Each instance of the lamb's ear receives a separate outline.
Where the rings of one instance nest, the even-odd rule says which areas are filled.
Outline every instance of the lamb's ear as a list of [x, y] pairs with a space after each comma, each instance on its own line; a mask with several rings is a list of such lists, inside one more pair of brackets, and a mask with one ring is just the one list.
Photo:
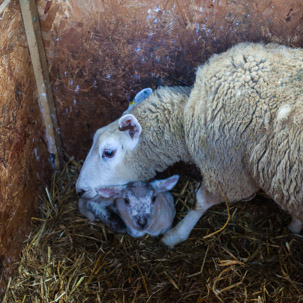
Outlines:
[[131, 114], [126, 114], [119, 119], [119, 129], [127, 138], [127, 140], [128, 146], [131, 150], [135, 148], [139, 141], [140, 135], [142, 130], [141, 126], [136, 118]]
[[158, 194], [159, 191], [160, 192], [168, 191], [172, 189], [177, 183], [179, 179], [179, 175], [173, 175], [172, 177], [162, 180], [156, 180], [152, 182], [151, 183], [151, 184]]
[[100, 188], [97, 189], [97, 193], [101, 196], [107, 198], [123, 198], [125, 193], [126, 185], [120, 185], [116, 186], [108, 186]]

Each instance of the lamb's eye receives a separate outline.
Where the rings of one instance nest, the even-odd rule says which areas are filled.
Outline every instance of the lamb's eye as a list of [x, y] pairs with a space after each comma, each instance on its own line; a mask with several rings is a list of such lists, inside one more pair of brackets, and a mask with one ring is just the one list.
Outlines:
[[114, 150], [108, 149], [104, 149], [102, 155], [103, 158], [112, 158], [115, 154], [116, 151]]
[[124, 199], [125, 204], [127, 207], [130, 203], [129, 199]]
[[152, 199], [152, 203], [155, 203], [156, 201], [156, 196], [153, 196]]

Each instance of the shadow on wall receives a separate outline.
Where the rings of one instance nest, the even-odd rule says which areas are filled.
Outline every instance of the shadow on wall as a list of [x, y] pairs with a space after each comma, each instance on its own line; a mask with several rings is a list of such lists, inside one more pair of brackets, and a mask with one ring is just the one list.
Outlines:
[[37, 1], [48, 59], [62, 137], [64, 147], [68, 153], [80, 158], [84, 158], [91, 144], [92, 135], [96, 129], [118, 118], [138, 91], [146, 87], [156, 88], [161, 85], [193, 85], [196, 67], [214, 53], [222, 52], [237, 42], [246, 41], [272, 41], [295, 46], [303, 46], [303, 2], [299, 0], [288, 1], [280, 0], [275, 1], [241, 0], [235, 2], [223, 0], [193, 1], [165, 1], [161, 0], [137, 1], [100, 1], [96, 0], [84, 1]]

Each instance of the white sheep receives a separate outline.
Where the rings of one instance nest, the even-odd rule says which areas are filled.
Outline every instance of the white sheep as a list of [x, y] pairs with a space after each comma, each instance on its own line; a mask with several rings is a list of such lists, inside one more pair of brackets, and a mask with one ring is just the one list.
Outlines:
[[176, 213], [173, 196], [168, 191], [172, 189], [178, 181], [179, 177], [177, 174], [171, 177], [163, 180], [156, 180], [149, 183], [140, 181], [127, 183], [127, 185], [113, 186], [101, 188], [97, 190], [99, 196], [87, 201], [80, 199], [79, 205], [79, 209], [82, 214], [92, 221], [96, 218], [102, 221], [116, 232], [122, 233], [127, 232], [133, 237], [139, 237], [148, 234], [152, 236], [158, 236], [171, 228]]
[[196, 195], [197, 201], [196, 205], [177, 226], [166, 233], [161, 241], [171, 247], [186, 239], [198, 220], [208, 208], [223, 201], [223, 193], [229, 202], [240, 201], [251, 196], [261, 189], [293, 216], [289, 227], [291, 231], [299, 233], [303, 226], [303, 162], [303, 50], [274, 44], [241, 43], [221, 54], [212, 56], [207, 62], [198, 68], [194, 86], [191, 91], [187, 88], [161, 88], [152, 93], [148, 99], [134, 108], [131, 113], [123, 116], [118, 120], [98, 130], [95, 135], [92, 147], [85, 161], [76, 186], [78, 192], [87, 197], [96, 195], [96, 188], [112, 184], [123, 184], [130, 181], [147, 180], [177, 161], [193, 163], [200, 169], [203, 179], [201, 186]]

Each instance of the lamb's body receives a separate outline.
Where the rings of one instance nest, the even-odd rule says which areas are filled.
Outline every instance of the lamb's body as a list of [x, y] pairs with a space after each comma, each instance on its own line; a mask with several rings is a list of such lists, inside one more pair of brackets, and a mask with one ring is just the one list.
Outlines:
[[[168, 165], [181, 160], [194, 163], [200, 168], [203, 179], [200, 189], [197, 194], [197, 206], [172, 230], [166, 233], [163, 240], [167, 245], [172, 246], [186, 239], [197, 221], [209, 207], [222, 201], [222, 193], [231, 202], [246, 199], [261, 188], [282, 207], [290, 212], [294, 219], [290, 227], [294, 231], [298, 232], [302, 229], [303, 213], [303, 193], [302, 189], [303, 179], [302, 161], [303, 141], [303, 50], [290, 48], [272, 44], [265, 46], [261, 44], [242, 43], [222, 54], [214, 56], [198, 69], [195, 83], [188, 100], [186, 92], [176, 88], [162, 88], [151, 95], [149, 99], [135, 107], [131, 113], [139, 120], [130, 122], [135, 125], [139, 122], [143, 130], [135, 149], [125, 154], [120, 165], [120, 172], [111, 171], [114, 182], [145, 180], [154, 176], [157, 171], [164, 170]], [[108, 126], [114, 131], [117, 127], [117, 121]], [[109, 133], [106, 129], [101, 137], [106, 138]], [[124, 170], [128, 172], [128, 180], [123, 174]], [[79, 179], [84, 180], [85, 172]]]
[[[160, 192], [156, 197], [155, 205], [151, 205], [151, 202], [146, 202], [149, 204], [140, 208], [138, 213], [145, 216], [150, 215], [150, 219], [146, 221], [146, 226], [139, 226], [136, 220], [129, 213], [128, 208], [131, 206], [126, 206], [123, 198], [112, 199], [100, 197], [97, 199], [86, 201], [80, 209], [80, 212], [91, 221], [99, 220], [114, 231], [118, 233], [127, 233], [133, 237], [140, 237], [146, 234], [153, 236], [157, 236], [171, 229], [174, 218], [176, 213], [175, 209], [173, 196], [168, 192]], [[139, 206], [136, 201], [130, 202]], [[147, 213], [146, 210], [150, 210], [152, 208], [151, 213]]]
[[155, 180], [151, 182], [145, 182], [139, 181], [135, 182], [131, 182], [126, 185], [112, 186], [97, 189], [98, 195], [88, 200], [80, 198], [78, 205], [80, 213], [86, 217], [91, 221], [100, 220], [116, 232], [123, 233], [127, 232], [133, 237], [140, 237], [146, 234], [153, 236], [157, 236], [165, 232], [171, 228], [176, 213], [173, 196], [168, 191], [175, 186], [179, 179], [179, 175], [174, 175], [169, 178], [161, 180]]

